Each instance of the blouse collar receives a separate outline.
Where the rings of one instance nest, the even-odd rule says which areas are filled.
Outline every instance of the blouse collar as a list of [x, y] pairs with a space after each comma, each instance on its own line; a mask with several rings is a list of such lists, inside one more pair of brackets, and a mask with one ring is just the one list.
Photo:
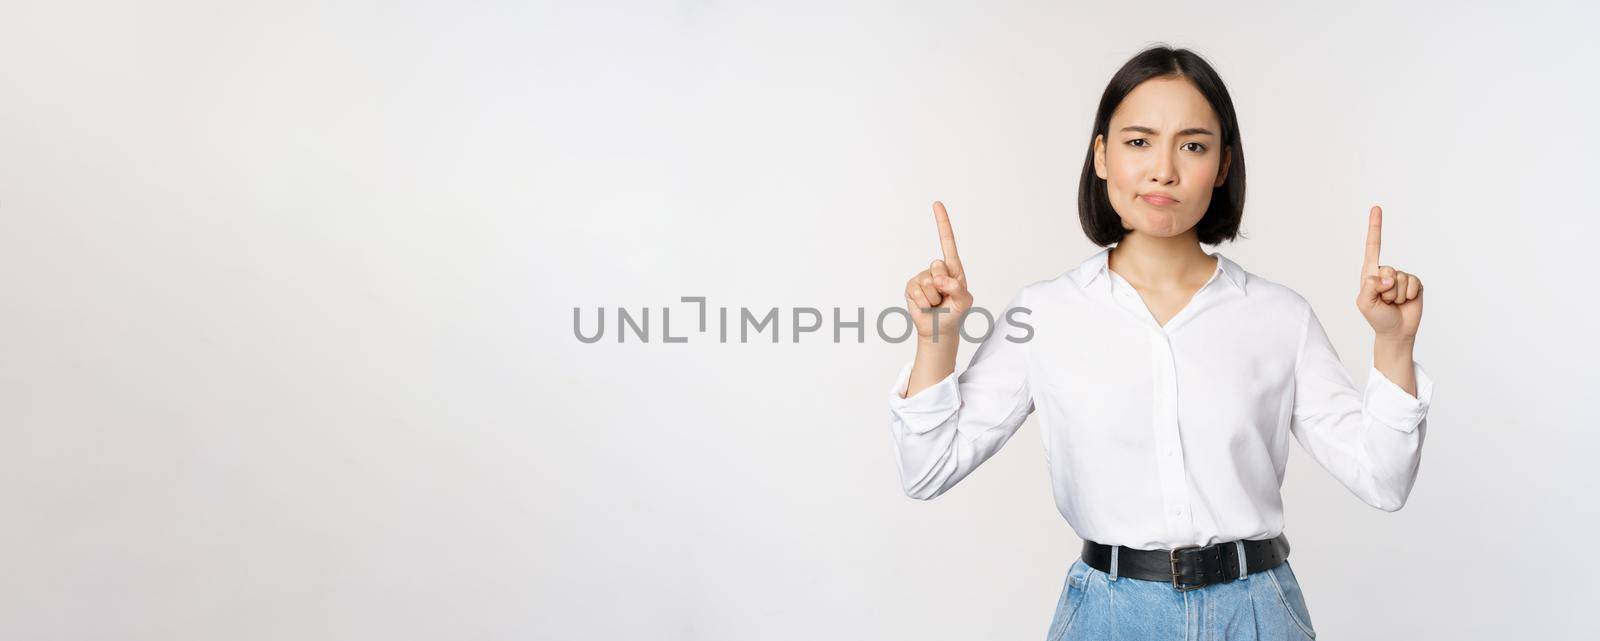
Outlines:
[[[1100, 250], [1080, 263], [1080, 265], [1071, 271], [1070, 275], [1079, 286], [1085, 288], [1109, 271], [1108, 259], [1111, 248], [1107, 247]], [[1226, 281], [1238, 289], [1242, 293], [1246, 293], [1247, 271], [1218, 251], [1209, 254], [1218, 258], [1218, 270], [1222, 272]]]

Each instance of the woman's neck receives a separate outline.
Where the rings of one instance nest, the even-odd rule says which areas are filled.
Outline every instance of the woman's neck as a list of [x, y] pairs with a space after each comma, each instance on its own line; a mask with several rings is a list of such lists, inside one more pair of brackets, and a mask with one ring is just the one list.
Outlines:
[[1153, 289], [1184, 288], [1198, 281], [1208, 280], [1215, 271], [1218, 259], [1208, 254], [1201, 248], [1194, 230], [1172, 237], [1154, 237], [1131, 231], [1110, 251], [1107, 267], [1140, 289]]

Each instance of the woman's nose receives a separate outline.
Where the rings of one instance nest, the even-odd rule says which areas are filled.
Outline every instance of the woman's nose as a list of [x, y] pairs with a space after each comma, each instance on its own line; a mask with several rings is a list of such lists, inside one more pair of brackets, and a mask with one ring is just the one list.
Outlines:
[[1156, 183], [1165, 185], [1174, 183], [1177, 179], [1175, 168], [1175, 164], [1168, 154], [1161, 154], [1152, 169], [1151, 180]]

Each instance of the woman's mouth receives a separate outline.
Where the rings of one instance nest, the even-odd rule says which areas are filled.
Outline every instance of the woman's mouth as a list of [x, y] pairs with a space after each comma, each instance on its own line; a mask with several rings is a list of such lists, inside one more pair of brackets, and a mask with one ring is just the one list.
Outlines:
[[1169, 195], [1161, 193], [1148, 193], [1140, 196], [1141, 199], [1152, 205], [1161, 206], [1173, 204], [1179, 202]]

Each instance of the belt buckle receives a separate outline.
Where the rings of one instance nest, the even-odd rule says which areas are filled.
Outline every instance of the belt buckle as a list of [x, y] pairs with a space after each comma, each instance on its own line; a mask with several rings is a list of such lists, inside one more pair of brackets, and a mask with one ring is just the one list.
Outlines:
[[1204, 546], [1196, 545], [1189, 545], [1172, 548], [1169, 552], [1169, 569], [1172, 575], [1172, 584], [1174, 588], [1181, 592], [1196, 590], [1205, 586], [1205, 583], [1195, 585], [1185, 584], [1180, 582], [1180, 578], [1181, 574], [1178, 570], [1178, 558], [1181, 551], [1189, 549], [1202, 549]]

